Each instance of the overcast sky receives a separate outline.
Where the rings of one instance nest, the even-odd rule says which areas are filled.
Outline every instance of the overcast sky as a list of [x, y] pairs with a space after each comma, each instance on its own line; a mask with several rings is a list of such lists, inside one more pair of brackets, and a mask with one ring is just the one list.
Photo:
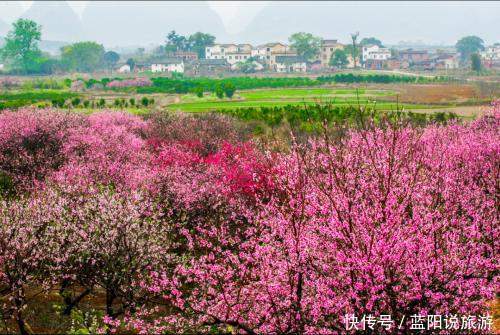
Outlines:
[[[22, 15], [42, 21], [43, 38], [51, 40], [71, 40], [94, 39], [106, 45], [126, 45], [162, 43], [168, 30], [175, 29], [184, 34], [194, 33], [190, 28], [216, 34], [219, 42], [242, 42], [259, 43], [271, 40], [286, 41], [290, 34], [297, 31], [307, 31], [326, 38], [335, 38], [345, 42], [349, 39], [349, 33], [359, 30], [362, 37], [375, 36], [390, 44], [395, 44], [401, 41], [421, 41], [431, 44], [454, 44], [461, 36], [474, 34], [483, 38], [487, 44], [500, 42], [500, 2], [458, 1], [433, 2], [429, 1], [415, 1], [325, 2], [222, 1], [206, 1], [178, 3], [164, 2], [113, 2], [67, 1], [74, 14], [69, 9], [51, 12], [42, 8], [68, 6], [61, 2], [47, 2], [39, 3], [29, 11], [34, 1], [0, 1], [0, 35], [5, 34], [7, 25]], [[182, 18], [183, 10], [174, 6], [190, 8]], [[108, 19], [113, 25], [105, 24]]]
[[[262, 8], [266, 6], [271, 1], [207, 1], [211, 8], [218, 14], [219, 14], [226, 29], [230, 33], [236, 33], [242, 30]], [[33, 1], [0, 1], [0, 9], [4, 9], [0, 13], [0, 18], [9, 23], [16, 19], [22, 12], [17, 6], [13, 6], [13, 3], [19, 3], [21, 8], [26, 10], [32, 5]], [[89, 1], [66, 1], [80, 18]], [[6, 7], [12, 7], [11, 11]]]

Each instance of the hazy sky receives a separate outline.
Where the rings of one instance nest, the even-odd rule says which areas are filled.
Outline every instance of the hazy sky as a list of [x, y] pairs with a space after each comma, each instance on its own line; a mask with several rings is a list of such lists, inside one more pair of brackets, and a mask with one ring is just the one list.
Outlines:
[[[236, 33], [243, 29], [263, 7], [264, 7], [271, 1], [207, 1], [212, 9], [220, 16], [228, 33]], [[17, 6], [13, 6], [13, 3], [19, 3], [23, 9], [27, 9], [32, 5], [33, 1], [0, 1], [0, 18], [9, 23], [16, 19], [22, 12]], [[89, 1], [66, 1], [80, 18]], [[6, 10], [6, 7], [11, 7], [11, 10]]]
[[[72, 41], [86, 39], [92, 39], [109, 46], [163, 43], [166, 33], [173, 29], [183, 34], [189, 34], [199, 30], [215, 34], [219, 42], [240, 42], [261, 43], [269, 41], [286, 41], [291, 34], [298, 31], [305, 31], [327, 38], [336, 38], [343, 42], [347, 41], [351, 32], [360, 31], [362, 37], [375, 36], [390, 44], [395, 44], [401, 41], [421, 41], [432, 44], [453, 44], [461, 37], [474, 34], [483, 38], [487, 44], [500, 42], [500, 2], [488, 1], [355, 1], [288, 2], [282, 1], [243, 1], [155, 2], [125, 1], [119, 2], [66, 1], [75, 14], [60, 9], [48, 12], [44, 6], [61, 7], [65, 2], [37, 2], [37, 10], [31, 10], [28, 17], [41, 20], [44, 38], [50, 40]], [[30, 9], [34, 1], [0, 1], [0, 35], [5, 34], [9, 24]]]

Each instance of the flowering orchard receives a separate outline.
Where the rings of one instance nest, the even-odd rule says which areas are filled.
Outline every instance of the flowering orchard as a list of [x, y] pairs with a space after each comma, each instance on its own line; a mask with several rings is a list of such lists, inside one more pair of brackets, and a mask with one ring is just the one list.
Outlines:
[[[26, 334], [41, 328], [31, 320], [35, 296], [58, 293], [63, 316], [88, 307], [103, 310], [95, 332], [180, 333], [346, 333], [346, 315], [389, 315], [397, 321], [417, 315], [486, 315], [498, 292], [500, 133], [500, 105], [495, 105], [490, 113], [474, 122], [416, 127], [395, 123], [378, 123], [342, 132], [342, 136], [323, 135], [279, 152], [264, 149], [251, 140], [244, 128], [228, 117], [217, 115], [195, 117], [179, 115], [156, 115], [146, 120], [125, 113], [103, 112], [90, 115], [71, 114], [55, 110], [22, 109], [0, 113], [0, 277], [2, 296], [0, 315], [4, 318], [6, 330]], [[393, 325], [402, 333], [412, 330], [408, 321]], [[396, 328], [378, 327], [376, 333], [394, 333]]]
[[144, 78], [140, 77], [141, 78], [130, 79], [118, 80], [114, 80], [106, 84], [106, 87], [111, 88], [117, 88], [134, 87], [138, 87], [151, 86], [152, 82], [148, 78]]

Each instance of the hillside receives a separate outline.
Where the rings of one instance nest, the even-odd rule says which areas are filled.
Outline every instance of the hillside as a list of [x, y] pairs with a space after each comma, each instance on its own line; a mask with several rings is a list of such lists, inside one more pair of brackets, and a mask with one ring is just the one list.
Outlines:
[[42, 37], [47, 40], [64, 41], [74, 41], [82, 39], [84, 30], [79, 18], [66, 1], [54, 2], [34, 1], [32, 5], [21, 17], [34, 20], [42, 26]]
[[302, 3], [279, 3], [270, 4], [261, 10], [250, 24], [241, 33], [234, 35], [234, 39], [261, 43], [272, 40], [281, 41], [286, 41], [291, 34], [300, 31], [310, 32], [326, 38], [337, 38], [344, 42], [348, 40], [350, 32], [360, 31], [361, 36], [379, 36], [389, 43], [396, 43], [401, 40], [410, 39], [421, 39], [426, 41], [443, 42], [451, 43], [461, 37], [474, 34], [481, 36], [486, 40], [494, 41], [499, 37], [494, 28], [500, 14], [500, 6], [493, 3], [482, 6], [472, 6], [465, 4], [461, 6], [447, 6], [437, 3], [433, 5], [433, 10], [429, 10], [428, 6], [417, 3], [383, 5], [372, 3], [313, 3], [306, 5]]

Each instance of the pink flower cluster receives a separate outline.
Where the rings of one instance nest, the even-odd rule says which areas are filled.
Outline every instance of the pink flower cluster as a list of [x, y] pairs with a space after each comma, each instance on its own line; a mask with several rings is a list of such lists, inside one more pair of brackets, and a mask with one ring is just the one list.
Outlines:
[[112, 88], [136, 87], [150, 86], [153, 84], [149, 78], [140, 77], [138, 78], [130, 79], [118, 80], [114, 80], [110, 82], [105, 87]]
[[500, 105], [494, 106], [491, 113], [471, 123], [421, 127], [392, 126], [350, 130], [342, 139], [320, 138], [279, 153], [259, 150], [253, 142], [246, 141], [244, 132], [224, 117], [195, 118], [186, 116], [154, 117], [146, 121], [128, 114], [105, 112], [82, 117], [50, 110], [25, 110], [0, 114], [0, 174], [13, 182], [0, 205], [0, 281], [13, 298], [5, 315], [12, 315], [23, 332], [28, 286], [59, 287], [68, 313], [86, 296], [100, 289], [106, 293], [106, 313], [103, 330], [145, 333], [231, 331], [238, 333], [345, 333], [343, 315], [390, 315], [395, 319], [416, 314], [485, 314], [488, 302], [498, 293], [498, 253], [500, 236], [498, 214], [498, 178], [500, 171]]

